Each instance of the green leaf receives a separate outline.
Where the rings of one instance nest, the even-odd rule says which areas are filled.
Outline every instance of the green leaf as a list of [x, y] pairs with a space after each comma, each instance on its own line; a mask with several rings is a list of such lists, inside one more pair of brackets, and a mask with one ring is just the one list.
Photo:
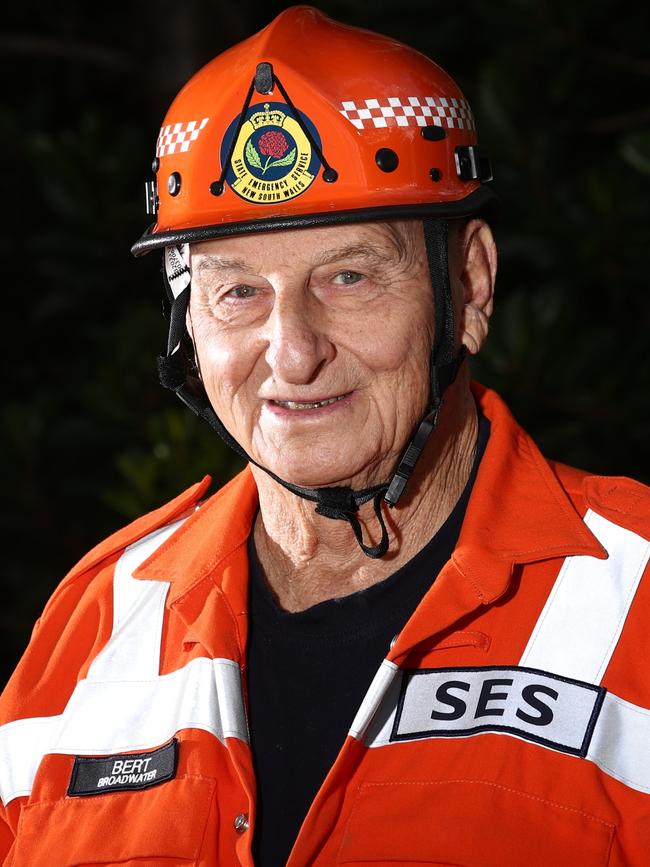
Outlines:
[[281, 159], [275, 160], [270, 163], [269, 167], [282, 166], [290, 165], [294, 162], [296, 155], [296, 148], [294, 147], [286, 156]]
[[245, 150], [245, 155], [247, 160], [251, 166], [262, 169], [262, 166], [259, 155], [256, 150], [252, 142], [252, 139], [249, 139], [246, 145]]

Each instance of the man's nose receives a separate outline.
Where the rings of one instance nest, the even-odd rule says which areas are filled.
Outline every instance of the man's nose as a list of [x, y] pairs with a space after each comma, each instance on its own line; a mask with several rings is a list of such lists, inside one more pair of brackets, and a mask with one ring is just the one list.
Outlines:
[[297, 293], [288, 299], [278, 292], [273, 310], [267, 322], [268, 332], [268, 345], [265, 356], [275, 379], [294, 385], [312, 383], [319, 374], [319, 370], [335, 357], [335, 348], [326, 333], [325, 323], [316, 309], [314, 300]]

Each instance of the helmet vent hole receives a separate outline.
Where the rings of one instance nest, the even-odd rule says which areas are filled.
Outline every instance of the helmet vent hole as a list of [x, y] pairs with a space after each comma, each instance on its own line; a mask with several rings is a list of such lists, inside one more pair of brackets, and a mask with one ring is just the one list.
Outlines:
[[399, 163], [398, 155], [392, 149], [386, 148], [380, 148], [375, 155], [375, 161], [380, 170], [387, 172], [391, 172], [395, 170]]
[[436, 182], [440, 181], [442, 177], [442, 171], [438, 168], [431, 168], [429, 172], [430, 177], [432, 181]]
[[181, 177], [178, 172], [174, 172], [169, 175], [167, 183], [167, 188], [169, 195], [174, 197], [178, 195], [181, 189]]
[[424, 139], [428, 141], [438, 141], [446, 139], [446, 131], [443, 126], [433, 125], [429, 125], [421, 128], [421, 134]]

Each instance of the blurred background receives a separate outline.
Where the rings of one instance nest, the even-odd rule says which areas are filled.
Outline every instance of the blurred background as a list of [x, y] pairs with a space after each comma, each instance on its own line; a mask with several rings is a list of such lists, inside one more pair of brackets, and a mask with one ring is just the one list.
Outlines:
[[[0, 576], [0, 686], [11, 671], [46, 600], [67, 569], [98, 540], [141, 513], [160, 504], [208, 472], [219, 486], [238, 468], [237, 461], [209, 429], [157, 384], [155, 359], [166, 339], [158, 255], [133, 261], [128, 249], [147, 224], [143, 191], [161, 122], [171, 99], [194, 71], [222, 50], [264, 26], [287, 4], [249, 0], [170, 0], [100, 3], [61, 0], [10, 5], [3, 10], [1, 140], [4, 151], [2, 183], [7, 203], [2, 234], [4, 381], [1, 424], [5, 468], [1, 512], [4, 558]], [[477, 116], [481, 143], [492, 158], [503, 210], [496, 231], [501, 255], [496, 312], [488, 346], [474, 366], [475, 377], [500, 391], [548, 456], [600, 473], [627, 475], [649, 482], [650, 298], [648, 287], [650, 168], [650, 62], [644, 4], [620, 4], [613, 0], [466, 0], [458, 5], [431, 0], [322, 0], [318, 6], [336, 18], [395, 36], [434, 58], [459, 81]]]

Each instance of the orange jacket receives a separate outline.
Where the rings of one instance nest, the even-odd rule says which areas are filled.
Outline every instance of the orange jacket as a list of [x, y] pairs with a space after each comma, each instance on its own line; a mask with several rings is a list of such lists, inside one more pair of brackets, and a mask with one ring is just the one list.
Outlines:
[[[289, 865], [420, 864], [548, 867], [552, 865], [647, 865], [650, 861], [650, 608], [647, 529], [648, 490], [633, 481], [593, 476], [546, 461], [495, 393], [475, 385], [475, 394], [492, 427], [455, 552], [386, 655], [340, 752], [309, 811], [290, 858]], [[161, 864], [231, 867], [251, 864], [250, 845], [255, 818], [255, 786], [246, 721], [247, 538], [257, 506], [256, 487], [248, 470], [199, 506], [209, 479], [103, 542], [72, 570], [55, 592], [0, 703], [0, 862], [13, 867]]]

